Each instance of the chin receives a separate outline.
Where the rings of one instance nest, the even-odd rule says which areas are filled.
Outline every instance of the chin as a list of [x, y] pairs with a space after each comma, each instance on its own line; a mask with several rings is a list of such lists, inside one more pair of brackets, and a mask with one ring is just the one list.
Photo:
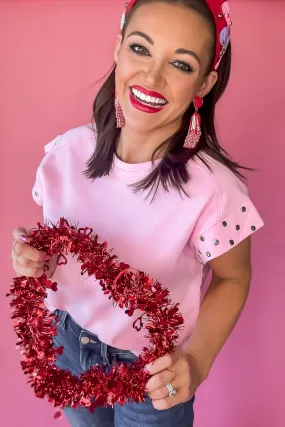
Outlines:
[[125, 118], [126, 126], [135, 130], [138, 132], [144, 132], [149, 131], [156, 128], [159, 124], [158, 120], [154, 118], [150, 118], [149, 115], [142, 113], [139, 118], [137, 114], [132, 114], [125, 116]]
[[162, 118], [161, 113], [152, 113], [140, 111], [135, 108], [131, 105], [128, 105], [125, 109], [125, 114], [124, 112], [126, 124], [129, 127], [134, 128], [138, 131], [144, 131], [142, 132], [148, 131], [155, 128], [162, 122]]

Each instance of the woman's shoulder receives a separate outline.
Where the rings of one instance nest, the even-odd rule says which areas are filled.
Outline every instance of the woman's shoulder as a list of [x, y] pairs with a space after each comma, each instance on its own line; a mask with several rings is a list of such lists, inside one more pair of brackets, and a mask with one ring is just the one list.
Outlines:
[[44, 197], [44, 188], [51, 184], [53, 187], [55, 182], [60, 183], [68, 181], [71, 175], [75, 176], [80, 175], [85, 168], [87, 162], [93, 153], [96, 141], [96, 132], [92, 125], [85, 125], [70, 130], [56, 137], [44, 147], [45, 153], [37, 169], [36, 176], [36, 180], [33, 187], [33, 197], [37, 204], [42, 205]]
[[65, 155], [69, 152], [76, 153], [83, 155], [86, 154], [90, 155], [90, 150], [94, 149], [96, 138], [96, 130], [93, 124], [85, 125], [71, 129], [57, 136], [51, 141], [43, 147], [47, 158], [54, 155]]
[[222, 193], [230, 195], [234, 192], [237, 191], [242, 194], [247, 195], [247, 188], [244, 182], [226, 165], [204, 152], [201, 152], [189, 161], [189, 171], [191, 178], [189, 182], [191, 187], [191, 181], [196, 183], [199, 190], [203, 190], [211, 194], [215, 194], [218, 198]]

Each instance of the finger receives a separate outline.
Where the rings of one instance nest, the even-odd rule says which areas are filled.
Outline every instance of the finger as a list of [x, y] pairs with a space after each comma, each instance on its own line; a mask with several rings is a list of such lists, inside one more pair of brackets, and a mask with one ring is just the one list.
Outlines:
[[29, 242], [29, 238], [28, 236], [29, 230], [23, 227], [19, 227], [13, 230], [13, 236], [16, 241], [24, 243], [28, 243]]
[[[179, 386], [179, 381], [177, 381], [177, 378], [172, 378], [174, 379], [165, 382], [165, 384], [163, 384], [157, 389], [148, 394], [153, 401], [158, 400], [165, 399], [170, 397], [169, 394], [168, 387], [167, 389], [166, 384], [171, 383], [172, 386], [174, 390], [178, 391], [181, 386], [181, 383]], [[181, 391], [180, 393], [180, 398], [181, 396]], [[174, 397], [170, 398], [173, 399]]]
[[53, 275], [57, 267], [58, 254], [55, 254], [50, 257], [50, 258], [46, 263], [47, 267], [48, 267], [45, 273], [46, 273], [47, 278], [51, 278]]
[[17, 246], [19, 243], [18, 241], [14, 240], [13, 243], [12, 253], [11, 254], [12, 258], [15, 258], [13, 257], [18, 256], [17, 247]]
[[169, 409], [181, 403], [183, 403], [188, 400], [184, 400], [180, 394], [178, 393], [176, 396], [172, 397], [167, 396], [166, 398], [155, 400], [152, 401], [152, 403], [155, 409], [160, 410], [164, 410]]
[[[151, 392], [151, 394], [156, 390], [160, 390], [164, 387], [167, 391], [166, 384], [173, 381], [175, 377], [175, 373], [173, 371], [169, 370], [164, 370], [152, 376], [146, 385], [146, 389], [147, 389], [150, 395]], [[165, 396], [160, 396], [163, 397]]]
[[46, 259], [46, 253], [38, 250], [27, 243], [21, 243], [17, 241], [15, 241], [13, 245], [13, 249], [14, 255], [12, 255], [13, 259], [17, 256], [27, 258], [35, 262], [39, 262], [40, 263], [45, 261]]
[[40, 277], [43, 275], [43, 269], [25, 268], [14, 264], [14, 269], [16, 272], [18, 277], [24, 276], [29, 277], [39, 278]]
[[174, 365], [178, 358], [176, 354], [175, 353], [173, 354], [166, 354], [166, 355], [147, 365], [146, 364], [146, 368], [151, 376], [152, 375], [153, 375], [164, 370], [169, 368], [173, 365]]
[[45, 262], [44, 261], [38, 262], [33, 261], [27, 258], [19, 256], [17, 256], [15, 260], [18, 265], [25, 268], [25, 269], [29, 268], [38, 269], [42, 269], [45, 264]]

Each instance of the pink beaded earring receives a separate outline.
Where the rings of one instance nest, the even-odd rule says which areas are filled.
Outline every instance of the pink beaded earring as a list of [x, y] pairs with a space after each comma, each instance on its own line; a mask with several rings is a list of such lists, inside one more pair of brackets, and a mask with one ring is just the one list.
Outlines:
[[198, 143], [200, 139], [202, 133], [201, 132], [201, 118], [198, 109], [202, 107], [203, 103], [203, 98], [196, 96], [193, 101], [195, 111], [190, 120], [190, 123], [187, 136], [186, 137], [183, 147], [189, 149], [194, 149]]
[[117, 128], [122, 128], [125, 124], [125, 120], [121, 106], [120, 106], [118, 98], [116, 92], [115, 95], [115, 108], [116, 116]]

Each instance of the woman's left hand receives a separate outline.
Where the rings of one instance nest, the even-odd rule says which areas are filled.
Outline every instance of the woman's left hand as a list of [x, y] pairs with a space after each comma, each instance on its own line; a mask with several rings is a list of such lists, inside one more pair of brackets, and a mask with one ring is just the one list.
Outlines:
[[[149, 380], [146, 386], [149, 396], [152, 400], [153, 406], [158, 410], [163, 410], [168, 409], [174, 406], [188, 401], [193, 397], [198, 387], [202, 382], [202, 376], [199, 370], [198, 365], [194, 357], [184, 352], [181, 348], [177, 347], [174, 353], [165, 355], [146, 367], [151, 375], [153, 375]], [[169, 396], [169, 392], [166, 386], [169, 382], [177, 392], [177, 396], [171, 397]]]

